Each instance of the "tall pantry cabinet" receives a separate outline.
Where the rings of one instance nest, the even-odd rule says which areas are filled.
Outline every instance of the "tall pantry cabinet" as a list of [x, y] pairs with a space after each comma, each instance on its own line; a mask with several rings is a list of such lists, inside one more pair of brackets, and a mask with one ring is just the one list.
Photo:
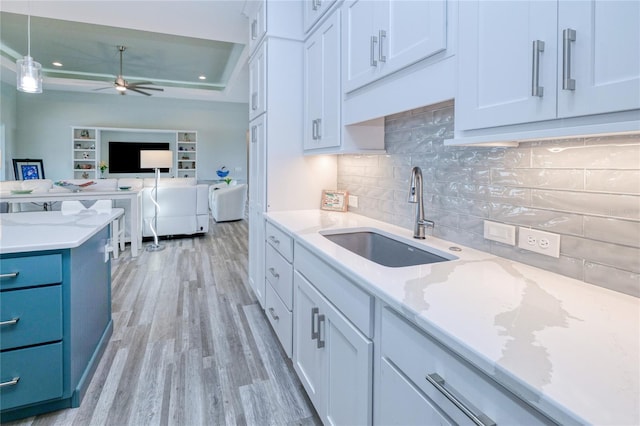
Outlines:
[[332, 156], [303, 156], [303, 52], [304, 42], [302, 2], [290, 2], [258, 0], [251, 3], [249, 10], [249, 28], [252, 48], [249, 61], [250, 85], [249, 204], [249, 282], [263, 308], [265, 293], [265, 226], [263, 213], [269, 211], [307, 209], [315, 209], [319, 207], [322, 189], [336, 189], [336, 158]]

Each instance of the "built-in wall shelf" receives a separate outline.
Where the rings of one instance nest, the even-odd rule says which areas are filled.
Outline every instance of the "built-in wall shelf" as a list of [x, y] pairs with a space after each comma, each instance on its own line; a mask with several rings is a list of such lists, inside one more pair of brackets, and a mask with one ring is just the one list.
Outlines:
[[[103, 140], [103, 135], [108, 135], [111, 139], [114, 134], [123, 134], [122, 139], [131, 142], [144, 142], [157, 141], [154, 139], [161, 139], [168, 142], [173, 153], [174, 165], [169, 174], [174, 177], [190, 177], [197, 178], [197, 152], [198, 132], [193, 130], [178, 130], [90, 127], [73, 126], [72, 131], [72, 143], [71, 147], [72, 157], [73, 179], [94, 179], [111, 176], [108, 167], [103, 175], [100, 171], [100, 165], [102, 161], [109, 165], [108, 150], [108, 139]], [[111, 177], [121, 177], [119, 173]]]

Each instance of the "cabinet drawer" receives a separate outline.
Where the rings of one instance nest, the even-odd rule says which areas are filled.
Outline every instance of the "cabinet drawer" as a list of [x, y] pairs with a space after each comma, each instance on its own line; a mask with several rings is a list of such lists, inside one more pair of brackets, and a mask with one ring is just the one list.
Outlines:
[[417, 328], [388, 309], [384, 309], [382, 314], [381, 335], [381, 346], [382, 356], [387, 358], [457, 424], [471, 424], [471, 420], [436, 388], [426, 377], [431, 376], [436, 382], [441, 378], [445, 380], [439, 383], [443, 387], [470, 408], [473, 414], [486, 416], [498, 424], [523, 424], [532, 425], [553, 423], [500, 385]]
[[62, 280], [62, 260], [60, 254], [51, 254], [49, 255], [13, 257], [2, 257], [0, 263], [0, 290], [6, 290], [39, 285], [60, 283]]
[[267, 317], [280, 341], [288, 357], [292, 358], [292, 335], [293, 331], [292, 324], [292, 314], [280, 299], [271, 285], [267, 283], [266, 288], [266, 295], [265, 310]]
[[4, 410], [24, 405], [62, 397], [63, 391], [62, 342], [17, 350], [7, 351], [0, 353], [0, 382], [5, 383], [19, 377], [18, 382], [14, 385], [0, 387], [0, 406]]
[[293, 241], [290, 236], [267, 221], [266, 224], [266, 241], [272, 246], [289, 262], [293, 262]]
[[[0, 346], [2, 350], [54, 341], [62, 339], [62, 292], [60, 284], [52, 286], [3, 292], [0, 298], [0, 321], [5, 322], [0, 327]], [[8, 322], [17, 318], [17, 322], [13, 324]]]
[[267, 281], [271, 284], [273, 288], [280, 297], [286, 306], [288, 310], [292, 310], [293, 288], [293, 266], [283, 258], [271, 245], [267, 244], [266, 247], [266, 254], [265, 273]]

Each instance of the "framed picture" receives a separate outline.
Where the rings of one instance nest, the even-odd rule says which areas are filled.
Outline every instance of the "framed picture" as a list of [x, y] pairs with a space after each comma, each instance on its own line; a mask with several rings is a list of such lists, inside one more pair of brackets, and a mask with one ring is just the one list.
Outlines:
[[348, 191], [327, 190], [323, 190], [322, 192], [321, 209], [324, 210], [335, 211], [339, 211], [343, 212], [347, 211], [348, 201]]
[[35, 160], [31, 159], [13, 159], [13, 163], [15, 178], [17, 180], [24, 180], [43, 179], [45, 178], [43, 166], [43, 160], [39, 159]]

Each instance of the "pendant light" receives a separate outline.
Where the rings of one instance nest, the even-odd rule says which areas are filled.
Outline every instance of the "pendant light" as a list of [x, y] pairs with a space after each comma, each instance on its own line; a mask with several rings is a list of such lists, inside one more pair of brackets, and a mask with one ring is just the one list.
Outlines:
[[17, 90], [28, 93], [42, 93], [42, 69], [41, 64], [33, 60], [33, 59], [30, 55], [30, 15], [28, 15], [28, 54], [21, 59], [16, 60]]

